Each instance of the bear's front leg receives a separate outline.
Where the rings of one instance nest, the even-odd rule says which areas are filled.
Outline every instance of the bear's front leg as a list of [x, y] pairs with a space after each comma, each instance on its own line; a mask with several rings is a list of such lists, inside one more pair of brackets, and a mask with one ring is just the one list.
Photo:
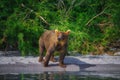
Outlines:
[[48, 49], [44, 60], [44, 67], [48, 67], [48, 64], [50, 60], [51, 56], [54, 52], [54, 50], [50, 48], [49, 47], [49, 51]]
[[60, 54], [59, 62], [59, 66], [65, 68], [66, 68], [66, 65], [64, 63], [64, 59], [66, 54], [63, 50]]
[[44, 67], [48, 67], [48, 65], [51, 55], [49, 52], [47, 52], [45, 57], [44, 61], [43, 65], [44, 63]]
[[50, 61], [55, 62], [56, 62], [55, 57], [54, 59], [54, 54], [52, 54], [50, 58]]

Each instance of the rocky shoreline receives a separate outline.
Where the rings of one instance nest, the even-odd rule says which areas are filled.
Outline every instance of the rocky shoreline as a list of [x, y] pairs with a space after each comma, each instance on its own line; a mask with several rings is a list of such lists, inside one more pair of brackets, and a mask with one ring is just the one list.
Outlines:
[[[23, 73], [27, 73], [31, 74], [36, 73], [53, 72], [66, 72], [72, 74], [73, 74], [73, 73], [78, 75], [82, 73], [83, 74], [84, 72], [84, 75], [97, 75], [101, 76], [100, 75], [104, 76], [111, 77], [111, 76], [117, 78], [115, 77], [120, 78], [120, 56], [116, 56], [102, 55], [88, 55], [66, 56], [64, 62], [65, 60], [65, 62], [67, 66], [66, 68], [62, 68], [58, 66], [58, 62], [52, 62], [49, 63], [49, 67], [43, 67], [42, 63], [39, 63], [38, 60], [38, 56], [26, 56], [22, 57], [18, 51], [16, 56], [16, 52], [9, 52], [5, 54], [0, 52], [0, 74], [11, 74], [15, 73], [19, 74]], [[57, 56], [54, 58], [58, 61], [59, 57]], [[10, 54], [11, 53], [13, 54]]]

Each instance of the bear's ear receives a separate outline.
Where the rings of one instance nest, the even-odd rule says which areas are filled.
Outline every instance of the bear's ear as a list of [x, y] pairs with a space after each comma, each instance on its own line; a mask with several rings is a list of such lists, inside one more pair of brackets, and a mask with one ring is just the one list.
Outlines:
[[58, 33], [59, 32], [56, 28], [55, 31], [55, 33]]
[[70, 30], [68, 30], [67, 29], [66, 34], [68, 34], [72, 31]]

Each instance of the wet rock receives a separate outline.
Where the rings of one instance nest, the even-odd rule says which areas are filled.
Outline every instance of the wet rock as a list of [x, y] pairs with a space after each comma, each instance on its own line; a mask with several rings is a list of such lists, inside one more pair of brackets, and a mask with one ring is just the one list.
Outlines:
[[120, 52], [117, 52], [113, 54], [116, 56], [120, 56]]

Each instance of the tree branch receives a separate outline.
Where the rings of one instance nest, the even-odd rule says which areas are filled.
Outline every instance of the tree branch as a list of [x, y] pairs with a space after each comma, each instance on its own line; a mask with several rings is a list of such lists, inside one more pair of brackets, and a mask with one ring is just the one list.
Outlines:
[[48, 22], [41, 16], [38, 16], [44, 23], [50, 26]]
[[87, 26], [91, 23], [89, 22], [93, 22], [91, 21], [93, 20], [104, 13], [104, 12], [107, 8], [107, 7], [102, 10], [104, 11], [102, 11], [98, 14], [89, 20], [85, 25]]
[[[27, 7], [22, 3], [21, 6], [28, 9], [28, 11], [29, 9], [31, 14], [31, 12], [35, 13], [35, 15], [39, 18], [46, 24], [49, 26], [51, 25], [42, 17], [43, 16], [38, 15], [38, 13], [31, 9]], [[28, 17], [28, 14], [26, 14], [25, 19], [27, 15]]]

